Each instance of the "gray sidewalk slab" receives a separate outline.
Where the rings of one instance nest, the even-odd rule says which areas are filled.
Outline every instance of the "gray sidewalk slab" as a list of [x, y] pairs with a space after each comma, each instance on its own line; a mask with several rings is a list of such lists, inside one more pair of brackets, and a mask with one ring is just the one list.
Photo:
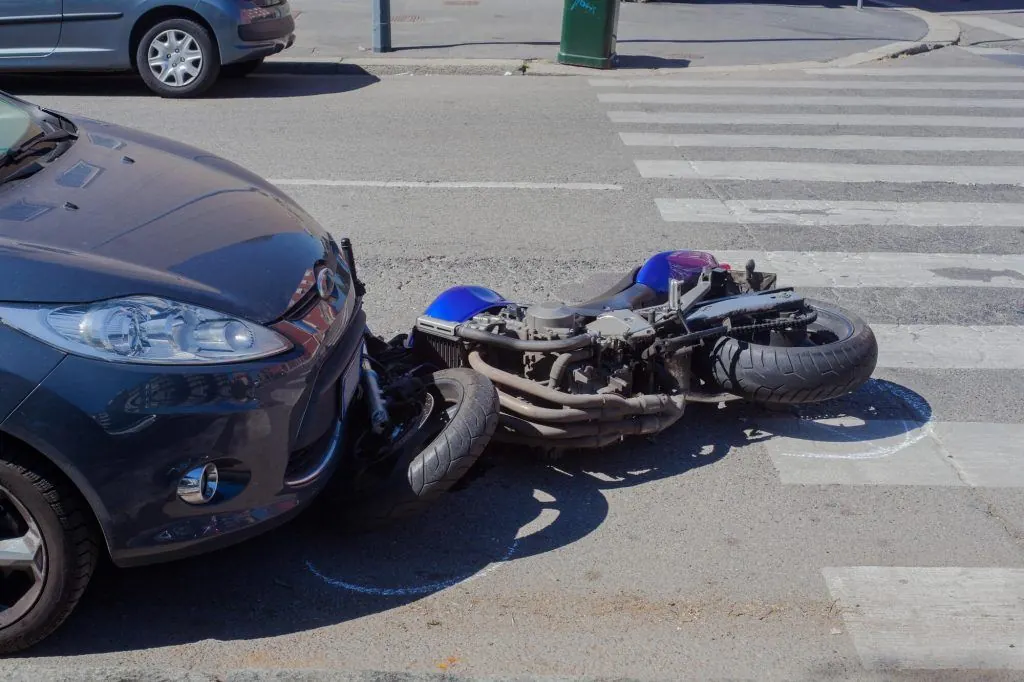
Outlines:
[[[858, 12], [854, 3], [815, 3], [798, 1], [783, 3], [714, 2], [670, 2], [622, 3], [618, 31], [619, 68], [664, 68], [694, 66], [719, 66], [806, 61], [827, 61], [901, 42], [921, 40], [929, 31], [923, 20], [898, 10], [868, 5]], [[281, 57], [287, 60], [384, 58], [403, 59], [514, 59], [555, 60], [560, 36], [562, 3], [552, 0], [393, 0], [391, 7], [394, 51], [381, 56], [371, 52], [371, 2], [367, 0], [291, 0], [297, 19], [297, 44]]]

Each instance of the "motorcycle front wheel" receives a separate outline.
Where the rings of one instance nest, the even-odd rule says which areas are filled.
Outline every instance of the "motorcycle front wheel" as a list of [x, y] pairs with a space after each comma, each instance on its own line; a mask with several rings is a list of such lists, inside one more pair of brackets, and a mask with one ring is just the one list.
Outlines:
[[[342, 526], [354, 531], [371, 530], [397, 520], [418, 514], [438, 499], [466, 474], [481, 455], [497, 427], [499, 407], [497, 391], [489, 379], [469, 369], [455, 368], [434, 372], [426, 377], [425, 386], [392, 415], [393, 419], [383, 443], [376, 442], [369, 453], [374, 461], [359, 472], [357, 480], [335, 480], [334, 491], [325, 493], [330, 500], [336, 490], [342, 494], [331, 501], [340, 504]], [[369, 420], [359, 406], [350, 420], [353, 430]], [[334, 477], [345, 477], [348, 472], [341, 470]]]
[[775, 404], [796, 404], [821, 402], [853, 392], [869, 379], [876, 366], [878, 350], [876, 338], [868, 325], [859, 317], [838, 307], [819, 301], [806, 299], [807, 310], [817, 312], [817, 319], [803, 330], [758, 332], [736, 338], [729, 336], [718, 339], [709, 350], [710, 370], [714, 380], [723, 390], [755, 402]]

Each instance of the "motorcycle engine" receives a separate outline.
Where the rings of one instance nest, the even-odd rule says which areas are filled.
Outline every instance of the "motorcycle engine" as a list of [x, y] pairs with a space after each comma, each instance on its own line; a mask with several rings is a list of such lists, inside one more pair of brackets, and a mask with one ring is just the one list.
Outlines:
[[[509, 304], [501, 308], [477, 315], [465, 322], [465, 326], [498, 335], [524, 340], [559, 340], [587, 333], [594, 338], [594, 343], [586, 348], [570, 352], [522, 352], [503, 348], [496, 344], [486, 351], [487, 361], [504, 370], [570, 393], [593, 394], [608, 393], [629, 396], [638, 390], [649, 392], [651, 379], [647, 374], [648, 363], [641, 362], [640, 353], [655, 340], [656, 330], [645, 317], [629, 309], [603, 311], [596, 315], [585, 315], [578, 309], [562, 305], [539, 304], [530, 306]], [[465, 366], [465, 346], [454, 334], [454, 324], [422, 316], [417, 322], [414, 342], [435, 351], [432, 360], [448, 366]]]

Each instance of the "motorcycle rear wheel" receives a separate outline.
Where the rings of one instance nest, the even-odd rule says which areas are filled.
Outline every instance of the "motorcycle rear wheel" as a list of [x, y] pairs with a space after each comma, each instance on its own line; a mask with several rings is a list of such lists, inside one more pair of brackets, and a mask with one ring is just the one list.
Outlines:
[[817, 319], [807, 327], [807, 333], [793, 345], [794, 340], [779, 332], [763, 333], [751, 339], [723, 337], [715, 342], [709, 353], [712, 377], [723, 390], [758, 403], [779, 404], [796, 404], [822, 402], [853, 392], [869, 379], [876, 366], [878, 350], [876, 338], [868, 325], [859, 317], [838, 307], [819, 301], [806, 299], [807, 306], [818, 314]]

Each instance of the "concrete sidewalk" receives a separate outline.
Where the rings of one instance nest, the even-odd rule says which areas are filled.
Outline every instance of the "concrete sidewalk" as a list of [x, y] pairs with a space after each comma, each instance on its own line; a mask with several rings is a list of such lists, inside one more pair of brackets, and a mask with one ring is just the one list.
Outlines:
[[[803, 2], [796, 0], [784, 3], [714, 2], [710, 1], [629, 3], [621, 4], [618, 38], [619, 69], [643, 69], [833, 61], [850, 55], [923, 40], [931, 28], [919, 17], [896, 9], [867, 5], [859, 12], [853, 4]], [[394, 51], [383, 55], [371, 53], [371, 4], [369, 0], [291, 0], [297, 19], [297, 44], [274, 61], [284, 61], [385, 59], [399, 64], [404, 60], [555, 60], [560, 36], [562, 3], [555, 0], [393, 0], [391, 7]]]

